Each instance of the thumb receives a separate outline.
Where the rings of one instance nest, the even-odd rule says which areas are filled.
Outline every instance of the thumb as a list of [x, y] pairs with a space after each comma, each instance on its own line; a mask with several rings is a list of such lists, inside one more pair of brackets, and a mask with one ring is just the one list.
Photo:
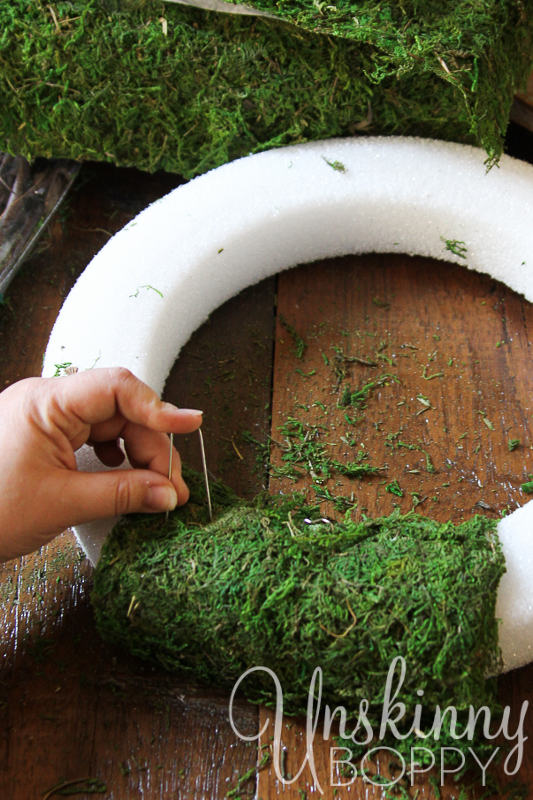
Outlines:
[[188, 500], [188, 491], [186, 485], [181, 481], [179, 498], [175, 486], [164, 476], [151, 470], [133, 469], [120, 469], [111, 471], [91, 473], [76, 471], [71, 472], [65, 485], [61, 499], [61, 504], [65, 513], [69, 520], [68, 525], [75, 525], [100, 519], [140, 512], [161, 512], [174, 509], [178, 503], [182, 504]]

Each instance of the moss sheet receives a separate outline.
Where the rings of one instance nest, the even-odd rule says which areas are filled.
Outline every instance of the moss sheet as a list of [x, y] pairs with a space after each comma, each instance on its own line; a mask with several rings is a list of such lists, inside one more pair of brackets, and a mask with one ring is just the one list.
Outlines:
[[161, 168], [190, 177], [238, 157], [269, 148], [335, 136], [374, 134], [410, 134], [481, 144], [492, 159], [500, 154], [513, 90], [524, 81], [532, 62], [531, 1], [466, 4], [409, 3], [386, 5], [368, 1], [356, 6], [338, 6], [339, 13], [316, 16], [318, 5], [293, 3], [268, 8], [303, 27], [263, 19], [220, 14], [151, 1], [123, 4], [95, 0], [49, 4], [43, 0], [11, 0], [0, 4], [0, 148], [32, 158], [39, 155], [101, 160], [152, 170]]
[[[498, 671], [500, 663], [495, 605], [498, 583], [505, 568], [493, 521], [477, 516], [459, 525], [437, 523], [414, 513], [364, 521], [328, 523], [298, 499], [259, 497], [253, 504], [239, 501], [221, 486], [214, 486], [215, 519], [209, 524], [200, 480], [187, 476], [192, 492], [190, 504], [172, 514], [167, 524], [162, 515], [132, 517], [116, 526], [105, 546], [96, 571], [93, 599], [99, 629], [106, 640], [124, 645], [136, 655], [202, 681], [228, 688], [252, 665], [272, 668], [283, 686], [286, 711], [305, 711], [311, 676], [317, 665], [324, 671], [324, 701], [345, 706], [350, 715], [357, 712], [361, 698], [370, 700], [369, 719], [381, 711], [388, 669], [396, 656], [404, 656], [408, 668], [405, 683], [399, 697], [411, 711], [419, 700], [416, 690], [424, 690], [424, 708], [495, 705], [495, 685], [486, 675]], [[242, 686], [250, 700], [271, 703], [275, 698], [275, 685], [265, 672], [254, 672]]]

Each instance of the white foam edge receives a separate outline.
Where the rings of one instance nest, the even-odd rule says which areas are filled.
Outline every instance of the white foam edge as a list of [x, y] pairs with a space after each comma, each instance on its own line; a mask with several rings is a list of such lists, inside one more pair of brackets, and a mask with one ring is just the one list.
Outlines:
[[[328, 257], [374, 252], [418, 255], [451, 261], [488, 274], [533, 301], [533, 227], [529, 216], [533, 203], [533, 167], [506, 156], [487, 174], [484, 151], [464, 145], [401, 137], [370, 137], [330, 140], [269, 151], [234, 161], [191, 181], [150, 206], [110, 240], [88, 265], [65, 301], [52, 332], [44, 360], [43, 376], [52, 376], [58, 363], [70, 362], [82, 370], [97, 366], [125, 366], [159, 393], [182, 346], [215, 308], [244, 288], [286, 268]], [[522, 665], [533, 657], [533, 538], [529, 518], [533, 508], [530, 503], [498, 523], [509, 570], [500, 583], [497, 612], [502, 621], [500, 637], [506, 670]], [[116, 519], [79, 526], [75, 533], [91, 561], [96, 564], [103, 541]], [[84, 446], [77, 457], [81, 469], [96, 470], [103, 468], [91, 449]], [[462, 240], [467, 248], [466, 261], [446, 250], [443, 240]]]

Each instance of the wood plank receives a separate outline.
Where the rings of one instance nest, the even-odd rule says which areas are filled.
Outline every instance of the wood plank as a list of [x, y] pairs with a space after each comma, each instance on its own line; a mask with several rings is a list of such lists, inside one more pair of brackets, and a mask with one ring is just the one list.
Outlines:
[[510, 120], [533, 132], [533, 72], [528, 79], [525, 91], [516, 93], [512, 105], [510, 115]]
[[[272, 438], [282, 444], [279, 428], [290, 416], [309, 425], [324, 425], [321, 441], [327, 444], [332, 458], [351, 460], [360, 448], [369, 453], [369, 464], [387, 467], [382, 476], [357, 482], [335, 476], [321, 486], [335, 496], [353, 497], [357, 504], [352, 514], [385, 515], [398, 508], [405, 513], [419, 503], [419, 511], [438, 520], [460, 520], [478, 512], [494, 518], [527, 502], [519, 486], [533, 470], [532, 446], [533, 376], [530, 366], [533, 325], [533, 305], [491, 278], [449, 264], [404, 256], [367, 255], [326, 261], [283, 273], [279, 278], [273, 402]], [[516, 715], [523, 700], [531, 699], [533, 667], [529, 666], [499, 678], [501, 702], [510, 704]], [[338, 408], [337, 369], [342, 368], [353, 390], [390, 373], [398, 379], [387, 378], [369, 394], [366, 410]], [[310, 774], [290, 789], [279, 786], [272, 768], [260, 774], [258, 794], [264, 800], [282, 796], [292, 798], [312, 797]], [[284, 742], [298, 765], [303, 758], [304, 722], [285, 719]], [[326, 799], [336, 796], [329, 782], [329, 742], [317, 741], [315, 752]], [[274, 492], [307, 489], [312, 501], [316, 494], [308, 475], [295, 484], [286, 478], [271, 478], [270, 489]], [[287, 331], [287, 322], [308, 343], [302, 360], [295, 356], [294, 336]], [[527, 783], [533, 776], [533, 755], [530, 748], [517, 778]], [[368, 790], [359, 783], [342, 792], [345, 797], [368, 797]], [[393, 495], [385, 488], [396, 478], [404, 496]], [[282, 449], [274, 445], [271, 456], [275, 465], [282, 466]], [[431, 796], [428, 784], [419, 784], [419, 798]], [[334, 503], [323, 503], [323, 513], [335, 516]], [[343, 360], [340, 356], [356, 357], [378, 366]], [[521, 439], [517, 449], [509, 451], [509, 439]], [[526, 735], [533, 736], [532, 720], [526, 719]], [[267, 718], [263, 709], [260, 727]]]
[[[163, 396], [182, 407], [200, 408], [205, 413], [202, 427], [208, 466], [213, 477], [224, 480], [242, 497], [251, 497], [266, 486], [267, 477], [263, 468], [258, 472], [255, 466], [256, 450], [242, 434], [248, 431], [255, 439], [266, 442], [269, 436], [274, 324], [275, 291], [276, 279], [272, 278], [249, 288], [214, 312], [206, 323], [192, 336], [169, 375]], [[198, 470], [202, 470], [198, 438], [196, 434], [180, 438], [180, 453], [185, 462]]]
[[[93, 569], [81, 556], [72, 535], [67, 532], [36, 554], [5, 564], [0, 574], [1, 627], [3, 634], [0, 646], [0, 797], [12, 800], [35, 799], [62, 779], [99, 778], [107, 785], [107, 798], [222, 798], [240, 775], [255, 765], [256, 749], [239, 741], [229, 726], [226, 693], [199, 686], [154, 669], [99, 641], [89, 602]], [[7, 307], [0, 309], [0, 386], [4, 387], [23, 377], [39, 375], [48, 335], [63, 301], [74, 280], [111, 234], [147, 205], [181, 182], [175, 176], [151, 175], [99, 165], [85, 165], [77, 190], [42, 242], [40, 252], [27, 263], [10, 288]], [[206, 379], [221, 376], [218, 400], [228, 402], [228, 410], [214, 418], [209, 437], [210, 467], [235, 486], [247, 492], [263, 483], [260, 474], [250, 479], [254, 452], [243, 447], [235, 465], [223, 439], [219, 448], [219, 433], [235, 437], [242, 416], [259, 437], [268, 429], [268, 401], [272, 360], [271, 342], [274, 301], [272, 280], [231, 301], [192, 339], [175, 371], [166, 397], [179, 403], [197, 405], [190, 392], [202, 392]], [[239, 728], [251, 735], [257, 730], [258, 709], [240, 701], [236, 710]], [[220, 362], [230, 358], [235, 377], [225, 381]], [[208, 419], [214, 406], [210, 391], [200, 398]], [[205, 352], [209, 352], [208, 363], [201, 365]], [[242, 334], [230, 341], [233, 329]]]

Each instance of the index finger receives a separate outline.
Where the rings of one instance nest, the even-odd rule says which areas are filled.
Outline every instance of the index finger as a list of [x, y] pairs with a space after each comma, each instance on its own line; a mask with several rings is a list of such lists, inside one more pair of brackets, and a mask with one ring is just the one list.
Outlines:
[[156, 392], [124, 368], [101, 368], [74, 374], [64, 378], [53, 378], [49, 380], [55, 396], [63, 413], [74, 415], [80, 421], [90, 426], [113, 420], [117, 422], [119, 418], [144, 426], [152, 430], [170, 433], [187, 433], [196, 430], [202, 423], [202, 412], [194, 409], [179, 409], [174, 405], [161, 401]]

